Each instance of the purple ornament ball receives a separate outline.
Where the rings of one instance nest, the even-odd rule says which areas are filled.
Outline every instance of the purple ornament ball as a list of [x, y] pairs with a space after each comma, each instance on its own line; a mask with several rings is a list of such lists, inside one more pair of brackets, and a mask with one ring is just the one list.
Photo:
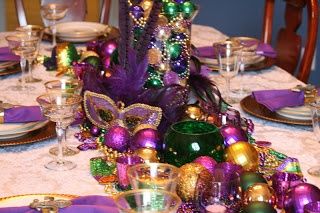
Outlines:
[[131, 148], [133, 151], [138, 149], [141, 148], [153, 148], [157, 150], [160, 150], [161, 148], [161, 141], [159, 136], [158, 131], [150, 128], [145, 128], [147, 129], [142, 129], [137, 132], [134, 136], [131, 143]]
[[180, 3], [181, 4], [185, 2], [187, 0], [173, 0], [177, 3]]
[[110, 57], [111, 55], [117, 47], [117, 42], [114, 40], [107, 40], [109, 41], [105, 41], [101, 46], [100, 50], [100, 54], [103, 58]]
[[107, 56], [102, 59], [103, 67], [105, 70], [109, 68], [111, 63], [111, 57], [109, 56]]
[[248, 141], [248, 138], [245, 131], [243, 129], [235, 127], [236, 126], [230, 125], [226, 125], [220, 128], [220, 132], [224, 139], [224, 145], [227, 147], [239, 141]]
[[187, 68], [188, 64], [186, 59], [180, 59], [182, 60], [177, 60], [172, 62], [171, 65], [171, 67], [172, 71], [173, 71], [178, 74], [181, 74], [185, 72]]
[[306, 204], [320, 200], [320, 189], [313, 185], [308, 183], [301, 183], [296, 186], [290, 189], [287, 193], [285, 197], [284, 204], [284, 209], [288, 212], [303, 213], [304, 211], [304, 207]]
[[99, 136], [100, 132], [100, 128], [96, 126], [93, 125], [90, 129], [90, 133], [94, 136], [96, 137]]
[[112, 126], [105, 135], [104, 140], [104, 144], [109, 147], [116, 150], [121, 152], [126, 151], [126, 150], [128, 147], [130, 139], [130, 135], [128, 130], [126, 128], [119, 126]]
[[213, 174], [214, 168], [217, 163], [212, 157], [206, 156], [201, 156], [197, 158], [192, 162], [197, 163], [199, 163], [200, 164], [206, 168], [207, 168], [210, 173]]
[[143, 17], [144, 15], [144, 11], [142, 7], [137, 5], [134, 5], [130, 7], [130, 11], [132, 15], [135, 19], [139, 19]]

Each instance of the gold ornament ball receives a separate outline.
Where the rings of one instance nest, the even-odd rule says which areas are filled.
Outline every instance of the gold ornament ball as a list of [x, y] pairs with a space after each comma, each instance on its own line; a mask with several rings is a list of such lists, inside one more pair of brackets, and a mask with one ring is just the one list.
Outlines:
[[185, 112], [187, 116], [191, 119], [196, 120], [201, 120], [203, 118], [204, 114], [202, 110], [199, 106], [195, 105], [188, 105], [186, 108]]
[[144, 159], [145, 163], [155, 163], [159, 162], [159, 160], [157, 156], [157, 151], [155, 149], [151, 148], [140, 148], [136, 150], [135, 149], [134, 154], [139, 156], [140, 157]]
[[245, 171], [255, 171], [258, 169], [259, 163], [259, 156], [257, 151], [254, 146], [248, 143], [249, 142], [240, 141], [238, 142], [233, 144], [226, 148], [225, 153], [225, 159], [227, 162], [231, 162], [235, 164], [241, 165]]
[[210, 173], [205, 167], [200, 164], [196, 163], [188, 163], [180, 167], [180, 171], [179, 176], [177, 183], [177, 188], [176, 190], [178, 195], [183, 201], [187, 202], [192, 201], [196, 201], [198, 197], [198, 193], [200, 185], [208, 185], [208, 184], [212, 179], [212, 177]]
[[276, 197], [273, 189], [266, 183], [256, 183], [251, 186], [244, 192], [243, 199], [243, 204], [246, 205], [247, 205], [251, 202], [256, 201], [260, 201], [268, 203], [272, 205], [273, 206], [275, 206], [276, 202]]

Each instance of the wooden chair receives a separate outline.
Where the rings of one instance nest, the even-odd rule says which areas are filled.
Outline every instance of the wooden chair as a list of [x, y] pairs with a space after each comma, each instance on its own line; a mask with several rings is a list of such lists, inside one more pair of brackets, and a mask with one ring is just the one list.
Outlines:
[[[74, 0], [72, 1], [63, 1], [68, 4], [70, 4], [69, 7], [66, 17], [59, 21], [63, 22], [68, 21], [81, 21], [85, 20], [85, 18], [87, 11], [87, 5], [86, 0]], [[25, 9], [23, 2], [23, 0], [15, 0], [16, 11], [18, 19], [19, 25], [23, 26], [28, 24], [26, 16]], [[109, 13], [111, 4], [111, 0], [103, 0], [102, 5], [100, 9], [100, 23], [107, 24], [108, 24], [109, 18]], [[49, 0], [40, 0], [40, 4], [42, 5], [47, 3], [51, 1]], [[46, 20], [43, 20], [44, 25], [47, 26], [48, 24]]]
[[[286, 4], [284, 16], [285, 20], [285, 26], [280, 29], [278, 33], [275, 47], [277, 54], [276, 65], [294, 75], [297, 68], [297, 78], [307, 84], [310, 73], [317, 42], [317, 38], [319, 19], [319, 9], [318, 0], [284, 0]], [[270, 44], [272, 40], [272, 29], [274, 5], [275, 0], [266, 0], [265, 2], [262, 41]], [[302, 13], [305, 8], [307, 11], [307, 33], [303, 38], [296, 33], [301, 24], [302, 20]], [[301, 55], [300, 55], [302, 47], [304, 47], [304, 52], [300, 61]]]

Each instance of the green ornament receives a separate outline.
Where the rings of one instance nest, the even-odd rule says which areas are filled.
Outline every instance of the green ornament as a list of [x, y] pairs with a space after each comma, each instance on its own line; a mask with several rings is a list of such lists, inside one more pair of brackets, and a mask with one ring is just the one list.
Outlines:
[[151, 78], [146, 81], [145, 86], [147, 88], [159, 88], [163, 87], [163, 83], [160, 78], [156, 77], [152, 78]]
[[213, 158], [218, 162], [223, 162], [224, 146], [224, 142], [223, 138], [220, 133], [219, 128], [209, 123], [191, 120], [181, 121], [170, 126], [164, 140], [164, 145], [163, 160], [168, 163], [179, 167], [194, 160], [198, 157], [203, 156], [209, 156]]
[[249, 187], [256, 183], [267, 183], [263, 176], [261, 174], [253, 172], [243, 172], [240, 176], [240, 185], [243, 193], [244, 192], [249, 188], [247, 187]]
[[150, 66], [148, 66], [148, 70], [147, 68], [148, 73], [152, 75], [156, 75], [157, 73], [154, 67]]
[[193, 15], [195, 10], [196, 10], [196, 7], [193, 2], [189, 1], [187, 1], [183, 3], [181, 7], [181, 12], [183, 12], [185, 18], [189, 18], [193, 16], [191, 15]]
[[168, 47], [170, 58], [172, 59], [176, 59], [181, 55], [182, 49], [181, 45], [177, 43], [172, 43], [174, 44], [169, 44], [169, 49]]
[[177, 16], [179, 11], [178, 5], [174, 2], [167, 2], [169, 3], [165, 3], [163, 7], [163, 11], [165, 15], [169, 18], [172, 18]]
[[252, 201], [254, 202], [250, 202], [243, 210], [243, 213], [277, 213], [277, 212], [273, 207], [272, 205], [266, 202], [260, 201]]
[[94, 56], [90, 56], [86, 58], [83, 60], [83, 61], [92, 65], [97, 68], [101, 67], [102, 65], [101, 59], [98, 57]]
[[111, 57], [111, 63], [115, 64], [119, 64], [119, 58], [118, 60], [119, 55], [118, 48], [114, 50], [110, 57]]

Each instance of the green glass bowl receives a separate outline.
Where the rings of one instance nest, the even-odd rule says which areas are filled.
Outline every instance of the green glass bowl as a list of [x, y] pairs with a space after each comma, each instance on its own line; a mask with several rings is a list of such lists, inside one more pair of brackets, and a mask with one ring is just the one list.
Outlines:
[[203, 156], [210, 156], [214, 158], [217, 162], [223, 162], [224, 146], [223, 138], [220, 133], [219, 128], [211, 124], [204, 122], [188, 120], [173, 124], [166, 133], [164, 141], [164, 145], [163, 160], [168, 163], [179, 167], [194, 160], [198, 157]]

